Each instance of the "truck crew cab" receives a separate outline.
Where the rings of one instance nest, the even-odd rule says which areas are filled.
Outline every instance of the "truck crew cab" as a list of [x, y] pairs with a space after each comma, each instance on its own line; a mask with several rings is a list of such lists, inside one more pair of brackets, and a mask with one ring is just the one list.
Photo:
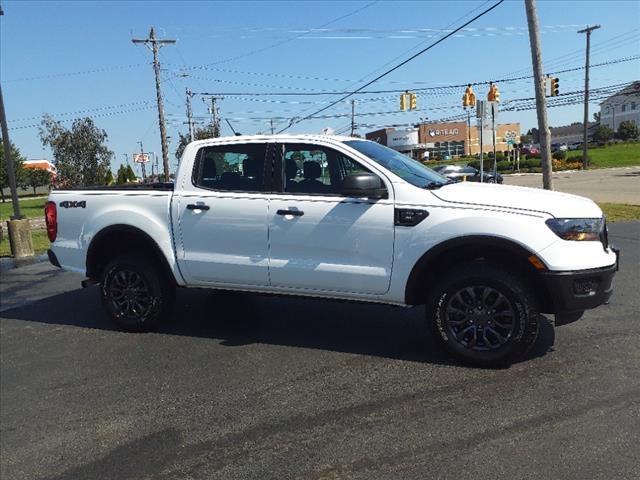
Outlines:
[[185, 149], [174, 183], [90, 188], [52, 191], [45, 210], [51, 245], [49, 256], [52, 264], [87, 275], [87, 283], [99, 283], [103, 306], [121, 328], [136, 331], [149, 330], [173, 309], [176, 287], [193, 287], [351, 300], [408, 306], [426, 304], [426, 317], [436, 336], [448, 350], [464, 361], [486, 366], [507, 364], [526, 353], [537, 339], [539, 313], [556, 314], [557, 323], [578, 319], [584, 310], [602, 305], [612, 295], [612, 282], [617, 266], [617, 252], [608, 243], [605, 220], [599, 207], [589, 199], [556, 192], [510, 186], [451, 182], [418, 162], [377, 143], [347, 136], [275, 135], [209, 139], [191, 143]]

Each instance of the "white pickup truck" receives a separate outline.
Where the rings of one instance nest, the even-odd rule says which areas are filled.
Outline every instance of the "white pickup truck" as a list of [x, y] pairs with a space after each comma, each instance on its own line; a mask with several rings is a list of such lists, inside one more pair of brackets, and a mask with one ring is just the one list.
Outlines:
[[83, 285], [98, 282], [105, 310], [120, 327], [136, 331], [147, 330], [168, 315], [173, 307], [176, 287], [192, 287], [353, 300], [406, 306], [426, 305], [426, 317], [441, 344], [464, 361], [487, 366], [508, 363], [527, 352], [537, 339], [539, 312], [556, 314], [556, 325], [579, 319], [583, 312], [607, 302], [612, 293], [612, 281], [618, 265], [618, 251], [609, 245], [605, 220], [599, 207], [587, 198], [543, 190], [466, 182], [453, 183], [416, 161], [377, 143], [348, 137], [299, 135], [243, 136], [196, 141], [186, 146], [174, 184], [104, 187], [52, 191], [44, 212], [51, 245], [48, 256], [54, 265], [87, 275]]

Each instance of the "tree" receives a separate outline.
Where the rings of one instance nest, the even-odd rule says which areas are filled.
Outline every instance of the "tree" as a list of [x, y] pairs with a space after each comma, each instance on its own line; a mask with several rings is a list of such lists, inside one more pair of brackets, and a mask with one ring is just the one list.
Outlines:
[[528, 134], [522, 134], [520, 138], [520, 143], [523, 144], [527, 145], [533, 143], [533, 136]]
[[609, 141], [613, 135], [613, 130], [609, 126], [605, 124], [601, 124], [595, 128], [593, 135], [593, 141], [600, 143]]
[[[20, 153], [17, 147], [10, 141], [11, 151], [11, 155], [14, 165], [14, 170], [16, 178], [16, 183], [18, 187], [24, 185], [25, 179], [25, 172], [23, 166], [24, 157]], [[9, 182], [6, 170], [6, 164], [4, 156], [4, 149], [1, 142], [2, 140], [0, 136], [0, 196], [3, 203], [5, 202], [4, 189], [9, 187]]]
[[[531, 136], [532, 140], [533, 138], [533, 143], [539, 143], [539, 132], [537, 128], [532, 128], [527, 131], [526, 136]], [[523, 142], [521, 143], [526, 143], [524, 142]]]
[[133, 182], [137, 179], [133, 170], [130, 165], [126, 165], [121, 164], [117, 172], [116, 177], [116, 183], [120, 185], [121, 184], [125, 184], [129, 182]]
[[617, 137], [622, 140], [637, 139], [640, 133], [638, 127], [632, 122], [627, 120], [620, 123], [618, 128]]
[[[195, 128], [194, 133], [194, 140], [199, 140], [211, 138], [216, 138], [220, 136], [219, 130], [210, 125], [202, 128]], [[186, 135], [179, 133], [180, 140], [175, 152], [175, 157], [179, 160], [181, 159], [183, 152], [185, 148], [190, 142], [190, 138], [188, 134]]]
[[110, 168], [107, 172], [105, 179], [105, 185], [110, 185], [114, 183], [114, 180], [113, 175], [111, 170]]
[[113, 157], [113, 152], [108, 149], [106, 145], [107, 135], [105, 131], [96, 127], [92, 119], [88, 117], [74, 120], [69, 130], [49, 115], [45, 114], [41, 123], [40, 136], [43, 145], [51, 147], [57, 169], [57, 182], [67, 187], [83, 187], [103, 184], [107, 172], [110, 168], [110, 162]]
[[32, 188], [34, 196], [36, 195], [36, 191], [38, 187], [49, 185], [51, 184], [51, 173], [45, 169], [39, 168], [29, 168], [25, 170], [25, 181], [26, 185]]

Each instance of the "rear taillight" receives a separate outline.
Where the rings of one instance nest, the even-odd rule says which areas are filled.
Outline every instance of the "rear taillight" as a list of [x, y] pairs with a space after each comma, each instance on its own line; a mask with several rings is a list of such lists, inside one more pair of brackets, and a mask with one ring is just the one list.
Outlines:
[[55, 242], [57, 235], [57, 211], [55, 202], [49, 201], [45, 204], [45, 218], [47, 233], [50, 242]]

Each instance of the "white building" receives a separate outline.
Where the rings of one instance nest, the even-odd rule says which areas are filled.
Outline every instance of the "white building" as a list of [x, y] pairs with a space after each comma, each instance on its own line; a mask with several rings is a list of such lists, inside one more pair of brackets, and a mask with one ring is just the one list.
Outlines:
[[640, 81], [638, 81], [604, 100], [600, 105], [600, 124], [609, 126], [616, 132], [621, 122], [626, 121], [632, 121], [635, 125], [640, 126]]

